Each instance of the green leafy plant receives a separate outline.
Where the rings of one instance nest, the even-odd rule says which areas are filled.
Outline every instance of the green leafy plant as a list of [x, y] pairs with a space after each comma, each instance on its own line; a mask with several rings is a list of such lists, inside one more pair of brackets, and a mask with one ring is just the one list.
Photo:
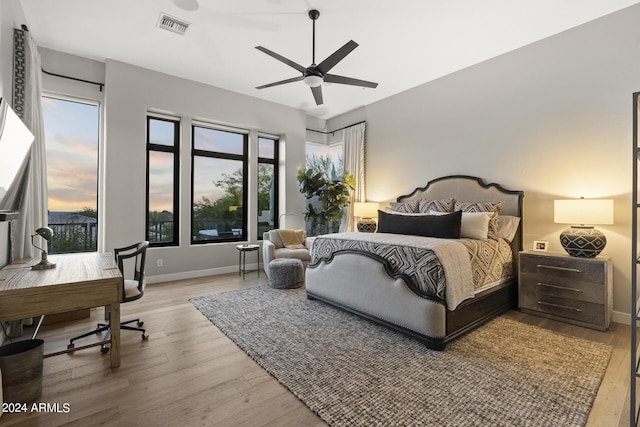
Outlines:
[[349, 204], [349, 198], [350, 192], [354, 189], [355, 181], [354, 177], [348, 174], [344, 174], [341, 180], [329, 180], [324, 172], [310, 168], [308, 169], [299, 169], [297, 178], [299, 183], [299, 190], [305, 196], [307, 200], [317, 200], [317, 204], [312, 203], [308, 203], [305, 214], [305, 220], [310, 223], [311, 230], [316, 230], [320, 227], [324, 228], [324, 232], [328, 232], [329, 224], [334, 224], [342, 219], [343, 213], [343, 208]]

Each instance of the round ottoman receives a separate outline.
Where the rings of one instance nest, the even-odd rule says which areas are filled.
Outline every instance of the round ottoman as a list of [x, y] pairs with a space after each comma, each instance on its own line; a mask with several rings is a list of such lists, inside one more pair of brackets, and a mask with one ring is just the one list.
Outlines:
[[294, 258], [276, 258], [269, 263], [268, 266], [269, 286], [273, 288], [282, 289], [299, 288], [304, 282], [304, 270], [302, 261]]

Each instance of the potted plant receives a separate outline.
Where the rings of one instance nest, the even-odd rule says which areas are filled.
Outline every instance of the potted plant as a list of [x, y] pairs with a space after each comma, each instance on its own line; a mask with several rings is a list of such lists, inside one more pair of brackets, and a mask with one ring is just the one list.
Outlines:
[[329, 180], [324, 173], [313, 168], [305, 169], [299, 169], [297, 180], [298, 179], [300, 192], [305, 196], [308, 201], [305, 214], [305, 220], [308, 226], [308, 231], [310, 235], [332, 232], [336, 232], [339, 227], [339, 222], [342, 218], [343, 214], [343, 208], [349, 204], [350, 191], [354, 189], [355, 181], [354, 177], [348, 174], [344, 174], [340, 180]]

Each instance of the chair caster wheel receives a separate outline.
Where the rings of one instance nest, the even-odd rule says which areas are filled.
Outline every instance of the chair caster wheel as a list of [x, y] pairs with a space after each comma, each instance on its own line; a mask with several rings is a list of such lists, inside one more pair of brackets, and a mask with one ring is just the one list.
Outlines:
[[143, 333], [142, 336], [142, 340], [146, 341], [147, 340], [149, 339], [149, 335], [145, 333]]
[[145, 324], [144, 323], [143, 321], [139, 321], [138, 323], [137, 321], [137, 326], [140, 327], [141, 327]]
[[109, 352], [109, 347], [101, 347], [100, 352], [101, 350], [101, 353], [105, 354]]

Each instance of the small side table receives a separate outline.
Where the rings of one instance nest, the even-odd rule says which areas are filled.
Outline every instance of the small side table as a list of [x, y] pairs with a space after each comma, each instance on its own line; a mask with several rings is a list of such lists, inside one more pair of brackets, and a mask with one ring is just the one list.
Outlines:
[[[259, 277], [260, 252], [260, 246], [256, 244], [242, 244], [235, 246], [239, 254], [239, 275], [242, 274], [244, 281], [246, 273], [257, 271]], [[257, 254], [257, 260], [258, 268], [255, 270], [246, 270], [246, 256], [247, 252], [251, 252], [256, 250]]]

